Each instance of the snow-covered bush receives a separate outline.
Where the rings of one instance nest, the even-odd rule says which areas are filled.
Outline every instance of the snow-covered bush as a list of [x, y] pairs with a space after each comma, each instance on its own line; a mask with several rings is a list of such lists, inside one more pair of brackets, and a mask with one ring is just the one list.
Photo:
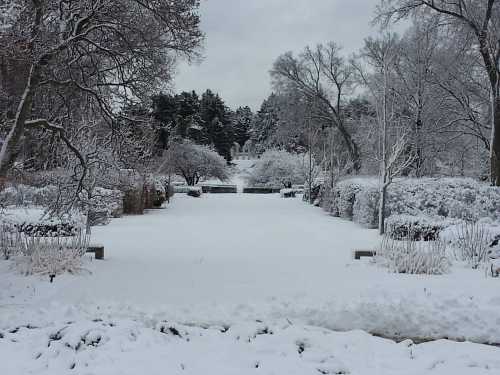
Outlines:
[[268, 150], [262, 154], [261, 158], [256, 163], [254, 167], [249, 174], [247, 182], [249, 186], [260, 187], [284, 187], [289, 188], [294, 184], [301, 185], [305, 184], [309, 171], [308, 154], [293, 154], [283, 150]]
[[468, 222], [467, 221], [455, 226], [456, 235], [454, 243], [455, 255], [458, 260], [466, 262], [474, 268], [478, 268], [482, 264], [484, 264], [488, 262], [491, 240], [491, 234], [485, 225], [477, 222]]
[[200, 187], [195, 187], [189, 186], [187, 190], [187, 194], [188, 196], [197, 198], [201, 197], [202, 193], [202, 188]]
[[410, 214], [421, 213], [432, 216], [438, 216], [468, 220], [476, 220], [486, 217], [494, 219], [500, 218], [500, 189], [492, 187], [487, 184], [467, 178], [424, 178], [420, 179], [410, 179], [398, 180], [389, 190], [390, 197], [388, 209], [390, 214], [397, 213], [406, 213]]
[[90, 225], [103, 225], [108, 224], [111, 218], [122, 217], [124, 209], [123, 204], [124, 193], [119, 190], [106, 189], [99, 187], [95, 187], [92, 192], [92, 195], [90, 199], [86, 199], [82, 197], [81, 201], [84, 207], [81, 207], [85, 210], [88, 210], [89, 214], [89, 219]]
[[5, 212], [0, 219], [0, 247], [4, 257], [8, 258], [15, 257], [17, 265], [23, 274], [51, 274], [55, 275], [64, 272], [74, 272], [80, 270], [81, 260], [87, 249], [90, 235], [86, 229], [86, 218], [78, 213], [67, 214], [59, 217], [51, 217], [46, 215], [42, 209], [17, 209]]
[[368, 228], [377, 228], [378, 225], [379, 203], [380, 192], [378, 186], [367, 186], [362, 189], [359, 189], [354, 200], [354, 204], [352, 209], [353, 215], [352, 220]]
[[448, 272], [451, 263], [447, 256], [445, 242], [439, 240], [429, 242], [415, 241], [414, 236], [410, 236], [401, 240], [395, 240], [385, 235], [376, 258], [392, 272], [398, 273], [413, 274], [439, 275]]
[[440, 233], [447, 227], [455, 224], [459, 221], [437, 217], [431, 217], [423, 215], [415, 216], [403, 214], [401, 215], [392, 215], [386, 220], [385, 227], [385, 231], [389, 237], [397, 240], [401, 240], [410, 237], [414, 240], [433, 241], [438, 239]]
[[22, 237], [21, 233], [13, 228], [9, 225], [5, 224], [0, 224], [0, 253], [2, 256], [2, 258], [6, 260], [17, 253], [22, 243]]
[[26, 275], [37, 274], [57, 275], [65, 272], [74, 273], [82, 269], [82, 258], [85, 254], [89, 244], [90, 234], [86, 233], [84, 228], [79, 228], [73, 236], [67, 237], [46, 237], [26, 235], [24, 239], [21, 255], [16, 258], [16, 263], [21, 272]]
[[295, 190], [293, 189], [281, 189], [280, 192], [280, 197], [283, 198], [295, 198], [296, 196]]
[[20, 184], [18, 185], [11, 185], [0, 191], [0, 202], [2, 206], [47, 206], [57, 198], [58, 191], [57, 187], [52, 185], [41, 187], [37, 187]]
[[333, 216], [337, 217], [339, 216], [338, 209], [336, 201], [338, 198], [338, 190], [324, 183], [321, 187], [319, 196], [320, 200], [320, 206], [323, 210], [327, 212]]
[[354, 215], [354, 207], [357, 195], [362, 191], [364, 186], [369, 186], [365, 184], [364, 180], [351, 179], [349, 180], [345, 180], [338, 183], [335, 189], [339, 192], [336, 194], [336, 199], [332, 202], [335, 207], [332, 207], [332, 212], [337, 212], [339, 217], [350, 219], [353, 219]]

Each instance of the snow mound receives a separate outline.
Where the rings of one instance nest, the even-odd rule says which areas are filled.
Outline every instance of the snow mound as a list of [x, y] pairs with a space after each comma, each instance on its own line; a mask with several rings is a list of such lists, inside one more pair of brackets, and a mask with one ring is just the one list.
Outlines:
[[291, 322], [281, 322], [270, 325], [260, 322], [246, 323], [230, 326], [190, 326], [148, 318], [138, 319], [114, 319], [110, 317], [98, 317], [92, 318], [79, 316], [75, 319], [58, 319], [48, 324], [38, 326], [30, 325], [0, 328], [0, 360], [2, 364], [2, 375], [29, 373], [57, 375], [71, 373], [110, 375], [115, 374], [219, 374], [253, 374], [260, 372], [271, 374], [355, 374], [366, 375], [379, 373], [382, 368], [385, 375], [426, 374], [478, 374], [500, 372], [500, 349], [476, 344], [451, 342], [445, 340], [417, 345], [409, 340], [399, 343], [389, 340], [375, 337], [361, 331], [339, 332], [309, 326], [295, 325]]

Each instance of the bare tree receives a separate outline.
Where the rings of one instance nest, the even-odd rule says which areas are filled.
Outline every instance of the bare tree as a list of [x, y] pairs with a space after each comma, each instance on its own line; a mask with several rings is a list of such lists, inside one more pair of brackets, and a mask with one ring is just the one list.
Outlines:
[[382, 0], [381, 4], [378, 9], [378, 19], [386, 24], [392, 20], [399, 20], [420, 11], [428, 11], [438, 14], [446, 21], [443, 25], [465, 33], [472, 33], [476, 42], [477, 50], [482, 58], [484, 72], [488, 78], [490, 89], [492, 120], [492, 125], [490, 157], [491, 166], [490, 170], [491, 180], [496, 186], [500, 186], [500, 26], [500, 1], [494, 0], [477, 1], [473, 0], [458, 0], [454, 1], [442, 0]]
[[276, 87], [296, 89], [310, 101], [315, 108], [313, 115], [322, 121], [327, 123], [339, 131], [353, 161], [353, 166], [356, 171], [360, 169], [361, 163], [358, 146], [345, 124], [345, 119], [343, 113], [343, 102], [352, 87], [352, 69], [340, 54], [340, 47], [331, 41], [326, 45], [319, 45], [315, 48], [306, 47], [303, 53], [296, 57], [290, 52], [280, 56], [274, 64], [271, 74]]
[[379, 217], [379, 234], [385, 234], [385, 211], [388, 188], [396, 176], [415, 161], [414, 151], [407, 153], [408, 137], [408, 129], [405, 123], [405, 119], [398, 110], [398, 101], [399, 97], [394, 88], [395, 78], [397, 74], [398, 60], [401, 55], [400, 50], [401, 46], [399, 38], [392, 34], [386, 34], [382, 39], [367, 39], [362, 55], [370, 68], [365, 70], [357, 64], [357, 68], [373, 98], [376, 108], [380, 142], [380, 180]]
[[117, 109], [128, 102], [146, 98], [151, 91], [169, 80], [176, 58], [181, 55], [192, 58], [202, 39], [197, 12], [199, 0], [158, 1], [114, 0], [56, 1], [34, 0], [30, 1], [10, 0], [12, 10], [0, 28], [1, 58], [26, 67], [26, 76], [18, 77], [25, 84], [22, 93], [15, 101], [17, 107], [12, 117], [5, 120], [9, 130], [0, 152], [0, 178], [5, 177], [19, 155], [22, 139], [28, 128], [42, 129], [55, 133], [78, 158], [84, 175], [87, 169], [85, 158], [73, 144], [68, 132], [72, 127], [76, 116], [81, 115], [75, 107], [75, 102], [88, 101], [90, 109], [116, 128]]

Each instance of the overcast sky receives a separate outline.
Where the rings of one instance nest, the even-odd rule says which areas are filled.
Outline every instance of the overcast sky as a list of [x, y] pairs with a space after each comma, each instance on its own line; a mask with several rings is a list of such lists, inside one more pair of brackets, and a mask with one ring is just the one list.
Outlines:
[[203, 30], [206, 34], [206, 38], [202, 62], [198, 65], [180, 64], [175, 82], [176, 91], [195, 90], [200, 93], [208, 88], [219, 93], [228, 105], [233, 108], [246, 105], [258, 110], [261, 103], [271, 92], [269, 72], [275, 59], [281, 54], [287, 51], [300, 51], [307, 45], [327, 42], [332, 40], [342, 45], [346, 54], [357, 51], [363, 44], [363, 39], [375, 31], [370, 25], [378, 0], [202, 0], [200, 12]]

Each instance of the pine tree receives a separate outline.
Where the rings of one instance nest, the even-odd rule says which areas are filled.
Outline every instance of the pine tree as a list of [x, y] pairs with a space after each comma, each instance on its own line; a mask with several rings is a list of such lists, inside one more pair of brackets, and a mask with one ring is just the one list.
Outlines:
[[235, 140], [241, 147], [245, 144], [250, 137], [250, 132], [254, 119], [254, 115], [249, 107], [245, 106], [246, 107], [240, 107], [232, 114], [233, 120], [233, 124], [232, 124], [235, 135]]
[[200, 117], [202, 129], [202, 133], [205, 139], [204, 143], [213, 145], [219, 154], [225, 157], [227, 161], [231, 161], [231, 148], [234, 141], [235, 137], [231, 124], [231, 120], [229, 110], [225, 105], [223, 101], [218, 94], [214, 94], [211, 90], [207, 90], [202, 96], [200, 103]]
[[255, 146], [257, 152], [261, 153], [265, 151], [265, 149], [269, 147], [272, 141], [272, 137], [277, 128], [279, 120], [279, 103], [277, 95], [273, 93], [263, 102], [260, 109], [257, 113], [251, 129], [251, 138]]

